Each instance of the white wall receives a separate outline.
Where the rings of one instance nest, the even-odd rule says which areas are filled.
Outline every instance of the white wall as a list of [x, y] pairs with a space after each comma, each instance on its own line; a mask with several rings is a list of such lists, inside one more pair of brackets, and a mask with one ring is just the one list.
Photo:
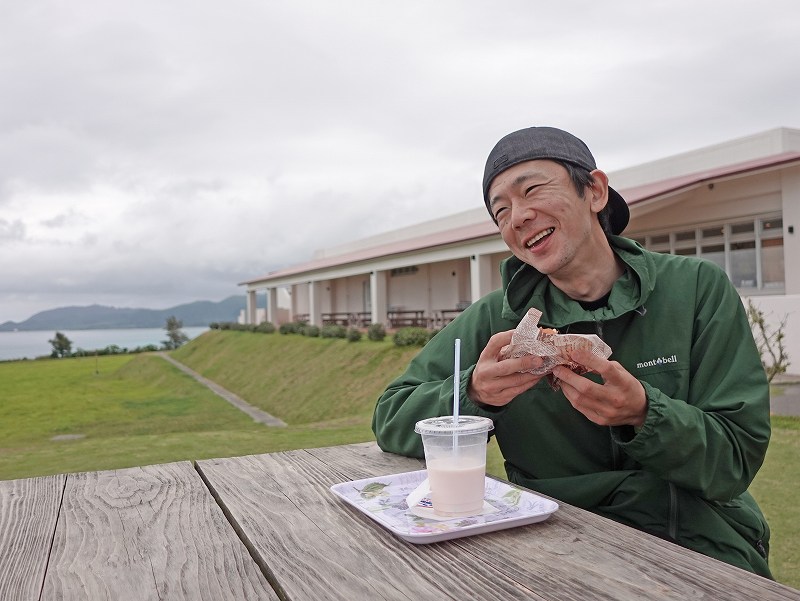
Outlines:
[[[784, 345], [789, 357], [789, 364], [787, 373], [800, 376], [800, 294], [782, 296], [757, 296], [749, 297], [755, 306], [764, 313], [765, 319], [773, 331], [777, 329], [782, 319], [786, 318]], [[743, 302], [747, 305], [747, 298], [743, 298]]]
[[[430, 311], [455, 308], [456, 304], [459, 300], [459, 269], [465, 269], [456, 261], [445, 261], [431, 264], [430, 269]], [[469, 277], [469, 266], [467, 263], [467, 277]], [[456, 276], [451, 275], [456, 271]]]

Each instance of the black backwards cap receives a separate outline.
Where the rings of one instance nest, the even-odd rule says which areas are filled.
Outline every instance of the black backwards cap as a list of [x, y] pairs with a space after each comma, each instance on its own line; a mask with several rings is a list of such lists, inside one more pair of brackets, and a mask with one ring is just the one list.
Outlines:
[[[483, 181], [483, 195], [486, 206], [493, 220], [488, 194], [489, 188], [495, 177], [512, 166], [526, 161], [543, 159], [564, 161], [590, 171], [597, 169], [595, 160], [586, 144], [582, 140], [567, 132], [553, 127], [531, 127], [508, 134], [497, 143], [490, 153], [486, 163]], [[622, 196], [612, 188], [608, 187], [609, 198], [607, 206], [612, 234], [621, 234], [629, 222], [629, 208]]]

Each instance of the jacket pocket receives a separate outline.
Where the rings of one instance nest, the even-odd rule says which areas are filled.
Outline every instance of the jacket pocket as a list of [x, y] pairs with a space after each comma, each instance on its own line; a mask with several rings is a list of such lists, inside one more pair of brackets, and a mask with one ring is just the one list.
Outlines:
[[769, 551], [770, 530], [765, 518], [749, 492], [745, 492], [735, 498], [726, 502], [706, 501], [713, 510], [723, 519], [745, 540], [756, 549], [759, 554], [766, 559]]

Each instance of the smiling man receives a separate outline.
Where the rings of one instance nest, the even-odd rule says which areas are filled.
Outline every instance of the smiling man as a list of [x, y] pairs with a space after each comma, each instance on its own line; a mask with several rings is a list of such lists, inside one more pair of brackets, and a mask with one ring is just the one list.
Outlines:
[[[482, 182], [485, 205], [513, 256], [501, 263], [502, 287], [475, 302], [427, 344], [402, 375], [389, 385], [376, 404], [372, 427], [383, 450], [422, 458], [421, 438], [413, 432], [417, 420], [451, 413], [453, 384], [452, 359], [455, 338], [461, 338], [461, 412], [492, 418], [509, 480], [740, 567], [771, 578], [767, 561], [769, 530], [761, 512], [747, 489], [764, 460], [770, 434], [768, 385], [740, 298], [723, 271], [709, 261], [650, 252], [621, 235], [630, 218], [626, 202], [611, 186], [583, 141], [556, 128], [532, 127], [503, 137], [489, 154]], [[540, 325], [566, 333], [596, 334], [614, 350], [608, 361], [578, 350], [569, 357], [591, 373], [582, 376], [560, 365], [552, 371], [560, 386], [529, 372], [542, 364], [538, 356], [501, 359], [501, 349], [510, 343], [514, 328], [532, 307], [543, 311]]]

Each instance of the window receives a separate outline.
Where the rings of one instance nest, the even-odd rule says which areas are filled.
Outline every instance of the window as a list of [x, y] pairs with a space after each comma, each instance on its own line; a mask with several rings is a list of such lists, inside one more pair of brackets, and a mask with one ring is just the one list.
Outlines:
[[781, 218], [775, 218], [761, 220], [760, 238], [761, 252], [760, 260], [763, 288], [768, 289], [781, 289], [784, 285], [783, 223]]
[[401, 276], [406, 275], [410, 275], [414, 274], [418, 272], [418, 266], [406, 266], [408, 267], [397, 268], [391, 269], [390, 274], [391, 277]]
[[747, 222], [745, 223], [732, 224], [731, 229], [731, 235], [735, 236], [741, 234], [752, 234], [754, 231], [754, 222]]
[[696, 235], [696, 230], [677, 231], [674, 235], [674, 242], [673, 246], [674, 250], [674, 254], [686, 256], [693, 256], [697, 254]]
[[719, 227], [707, 228], [701, 230], [701, 236], [703, 240], [716, 239], [723, 239], [725, 234], [725, 230], [724, 226], [717, 226]]
[[740, 291], [751, 293], [761, 290], [767, 292], [782, 291], [784, 287], [784, 266], [783, 222], [780, 216], [766, 215], [758, 218], [727, 223], [702, 225], [695, 229], [686, 229], [668, 233], [658, 232], [648, 235], [640, 235], [637, 240], [644, 240], [644, 246], [650, 250], [686, 256], [696, 255], [714, 263], [725, 270], [732, 282]]
[[729, 275], [732, 281], [737, 288], [757, 288], [756, 260], [756, 250], [755, 240], [744, 242], [734, 242], [730, 246], [731, 269]]
[[710, 261], [716, 264], [724, 270], [725, 268], [725, 249], [724, 244], [715, 244], [702, 246], [700, 257]]

